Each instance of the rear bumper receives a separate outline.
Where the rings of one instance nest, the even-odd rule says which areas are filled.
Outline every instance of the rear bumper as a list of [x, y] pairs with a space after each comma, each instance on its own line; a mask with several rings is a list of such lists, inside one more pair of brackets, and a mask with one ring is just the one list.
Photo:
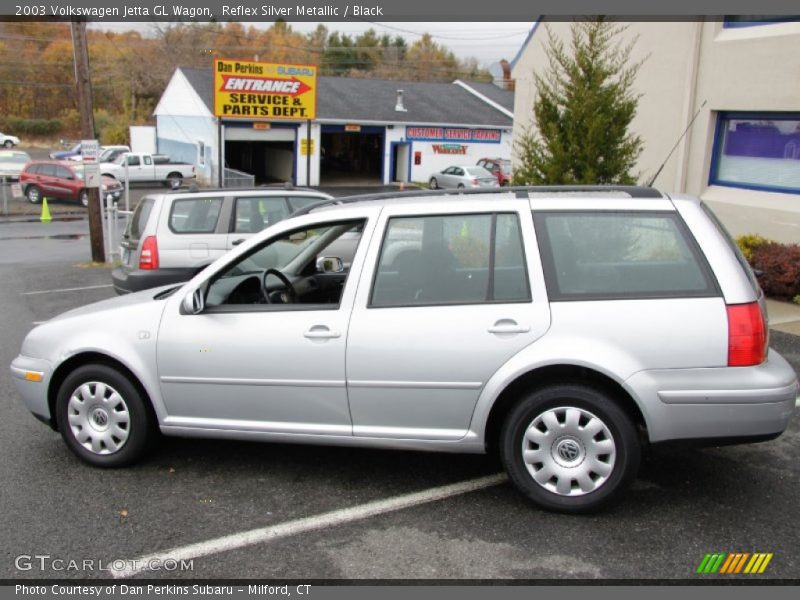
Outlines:
[[197, 271], [197, 268], [169, 268], [150, 270], [140, 270], [125, 266], [120, 266], [112, 269], [112, 280], [114, 288], [117, 294], [127, 294], [161, 286], [176, 284], [185, 282], [192, 278]]
[[641, 371], [627, 380], [624, 384], [639, 402], [647, 424], [650, 442], [658, 442], [681, 440], [715, 440], [719, 442], [775, 437], [785, 430], [794, 411], [798, 392], [798, 382], [794, 369], [776, 352], [770, 351], [766, 363], [753, 367], [655, 370]]

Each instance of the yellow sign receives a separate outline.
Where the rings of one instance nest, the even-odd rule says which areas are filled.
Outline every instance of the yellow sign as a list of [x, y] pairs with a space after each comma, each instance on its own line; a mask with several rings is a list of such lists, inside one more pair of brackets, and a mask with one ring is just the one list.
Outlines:
[[268, 63], [221, 59], [214, 59], [214, 114], [219, 117], [244, 119], [261, 118], [299, 120], [314, 119], [316, 115], [317, 66]]
[[[305, 156], [309, 155], [309, 148], [308, 144], [309, 140], [306, 138], [301, 138], [300, 143], [300, 150], [301, 156]], [[314, 153], [314, 141], [313, 137], [310, 141], [310, 154], [313, 155]]]

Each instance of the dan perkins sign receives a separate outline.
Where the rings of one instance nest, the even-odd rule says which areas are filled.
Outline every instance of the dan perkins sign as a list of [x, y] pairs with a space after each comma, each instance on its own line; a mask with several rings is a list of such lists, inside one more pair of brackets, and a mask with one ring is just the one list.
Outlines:
[[258, 118], [302, 120], [315, 118], [316, 109], [317, 67], [308, 65], [279, 64], [223, 59], [214, 59], [214, 114], [219, 117], [249, 119]]

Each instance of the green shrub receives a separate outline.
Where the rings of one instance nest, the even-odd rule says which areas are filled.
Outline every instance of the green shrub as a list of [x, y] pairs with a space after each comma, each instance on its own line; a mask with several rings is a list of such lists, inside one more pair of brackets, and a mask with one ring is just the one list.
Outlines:
[[58, 133], [63, 129], [63, 123], [58, 119], [29, 119], [12, 116], [8, 116], [5, 120], [5, 127], [9, 133], [19, 136], [46, 136]]
[[772, 241], [757, 234], [746, 234], [736, 238], [736, 242], [742, 253], [748, 262], [752, 263], [753, 253], [755, 250], [768, 243], [774, 243]]

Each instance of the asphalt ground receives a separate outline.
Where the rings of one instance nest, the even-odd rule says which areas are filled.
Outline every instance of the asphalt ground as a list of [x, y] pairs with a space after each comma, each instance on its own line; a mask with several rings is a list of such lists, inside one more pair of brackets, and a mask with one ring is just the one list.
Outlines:
[[[24, 253], [0, 238], [0, 304], [5, 308], [0, 328], [0, 486], [0, 578], [109, 578], [109, 571], [63, 571], [18, 563], [19, 555], [47, 555], [54, 559], [105, 561], [133, 559], [258, 528], [283, 527], [284, 534], [254, 545], [219, 544], [209, 555], [195, 558], [191, 572], [148, 571], [137, 578], [382, 579], [561, 579], [590, 578], [722, 580], [728, 579], [800, 579], [800, 552], [798, 548], [800, 426], [796, 417], [783, 437], [763, 444], [683, 451], [648, 456], [632, 489], [620, 504], [601, 514], [577, 517], [548, 513], [530, 505], [507, 482], [358, 519], [316, 527], [300, 520], [381, 501], [499, 473], [498, 464], [488, 457], [169, 438], [144, 463], [123, 470], [99, 470], [84, 465], [69, 453], [58, 435], [34, 419], [19, 401], [7, 369], [32, 325], [66, 310], [112, 296], [108, 269], [76, 266], [72, 258], [88, 251], [88, 239], [46, 239], [46, 225], [32, 225], [27, 237], [43, 236]], [[775, 554], [764, 575], [701, 576], [694, 573], [706, 552], [770, 552]], [[774, 331], [771, 344], [800, 369], [800, 338]], [[14, 224], [0, 225], [0, 237], [14, 231]]]

